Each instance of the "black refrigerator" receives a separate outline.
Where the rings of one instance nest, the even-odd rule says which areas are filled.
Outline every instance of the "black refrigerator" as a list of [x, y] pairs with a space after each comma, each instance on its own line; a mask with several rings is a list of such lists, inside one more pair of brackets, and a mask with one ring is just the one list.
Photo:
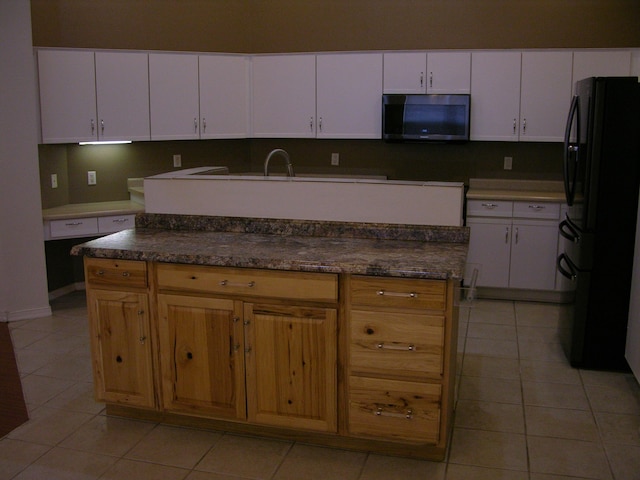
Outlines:
[[558, 270], [575, 284], [575, 299], [568, 317], [570, 335], [566, 338], [565, 350], [572, 366], [588, 369], [615, 370], [629, 370], [625, 358], [625, 343], [628, 318], [640, 180], [640, 86], [636, 77], [592, 77], [577, 82], [568, 117], [565, 136], [564, 179], [569, 214], [560, 222], [560, 233], [565, 240], [557, 261]]

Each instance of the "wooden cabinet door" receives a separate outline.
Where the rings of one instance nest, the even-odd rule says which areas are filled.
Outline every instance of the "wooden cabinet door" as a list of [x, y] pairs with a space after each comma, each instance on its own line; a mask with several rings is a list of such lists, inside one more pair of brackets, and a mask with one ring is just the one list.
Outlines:
[[97, 105], [97, 126], [99, 139], [104, 141], [113, 140], [126, 140], [139, 141], [150, 140], [149, 105], [148, 54], [144, 53], [130, 52], [96, 52], [95, 57]]
[[427, 73], [425, 82], [427, 93], [434, 94], [467, 94], [470, 92], [471, 72], [471, 52], [430, 52], [427, 56]]
[[249, 421], [257, 423], [286, 427], [328, 432], [337, 432], [337, 378], [336, 309], [246, 303], [244, 309], [246, 327], [247, 402]]
[[426, 92], [426, 79], [427, 56], [425, 52], [393, 52], [391, 53], [385, 53], [383, 57], [384, 64], [383, 75], [383, 89], [385, 94], [421, 94]]
[[511, 242], [511, 219], [486, 219], [468, 218], [467, 225], [471, 228], [467, 264], [479, 266], [479, 273], [476, 286], [507, 288], [509, 284], [509, 273]]
[[230, 300], [176, 295], [158, 294], [159, 328], [163, 399], [165, 409], [219, 417], [246, 419], [244, 387], [243, 335], [241, 317], [241, 304]]
[[38, 55], [39, 87], [41, 116], [42, 138], [43, 143], [70, 143], [82, 141], [96, 141], [98, 137], [96, 114], [96, 102], [94, 53], [89, 51], [55, 50], [39, 50]]
[[252, 67], [253, 90], [252, 99], [252, 136], [262, 138], [314, 138], [316, 133], [316, 56], [306, 55], [276, 55], [258, 56], [253, 58]]
[[563, 142], [566, 118], [571, 99], [572, 52], [522, 52], [522, 63], [520, 141]]
[[533, 221], [527, 222], [523, 221], [518, 223], [514, 221], [513, 228], [509, 287], [514, 288], [544, 290], [554, 290], [556, 274], [556, 261], [558, 245], [558, 227], [554, 223], [544, 222], [537, 224]]
[[138, 293], [95, 289], [89, 288], [87, 293], [93, 364], [95, 396], [98, 400], [144, 407], [155, 407], [154, 387], [152, 369], [152, 356], [149, 314], [149, 302], [147, 293]]
[[472, 52], [471, 98], [471, 129], [470, 134], [471, 140], [510, 141], [519, 141], [520, 95], [521, 52], [500, 51], [498, 52]]
[[381, 125], [383, 68], [383, 58], [381, 53], [340, 53], [317, 55], [317, 134], [317, 138], [355, 138], [380, 139], [382, 134]]
[[249, 67], [250, 59], [244, 56], [226, 55], [199, 55], [200, 134], [200, 138], [247, 138], [249, 129]]
[[150, 123], [151, 127], [151, 140], [199, 139], [199, 104], [198, 81], [198, 56], [194, 54], [179, 54], [153, 53], [149, 56]]

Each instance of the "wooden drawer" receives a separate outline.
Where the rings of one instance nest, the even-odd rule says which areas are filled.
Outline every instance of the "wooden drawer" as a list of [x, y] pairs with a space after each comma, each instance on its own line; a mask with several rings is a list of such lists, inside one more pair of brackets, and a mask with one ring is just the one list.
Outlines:
[[237, 295], [244, 295], [277, 298], [298, 299], [309, 301], [336, 302], [338, 298], [338, 286], [337, 275], [265, 270], [168, 264], [159, 264], [157, 269], [158, 289]]
[[436, 444], [439, 440], [442, 388], [440, 384], [420, 383], [352, 376], [349, 379], [349, 409], [348, 430], [351, 435], [376, 437], [393, 440]]
[[143, 287], [147, 287], [147, 267], [146, 262], [141, 261], [109, 259], [85, 258], [85, 281], [91, 285], [114, 286]]
[[50, 222], [50, 234], [51, 238], [79, 237], [97, 235], [98, 233], [98, 225], [97, 218], [93, 217], [88, 217], [86, 218], [78, 218], [62, 220], [54, 220]]
[[443, 370], [444, 332], [444, 317], [436, 315], [379, 312], [358, 310], [351, 310], [350, 315], [350, 361], [351, 373], [366, 373], [378, 375], [404, 376], [422, 380], [439, 378]]
[[446, 282], [441, 280], [405, 279], [364, 276], [353, 276], [351, 283], [351, 304], [378, 307], [409, 308], [444, 310], [446, 305]]

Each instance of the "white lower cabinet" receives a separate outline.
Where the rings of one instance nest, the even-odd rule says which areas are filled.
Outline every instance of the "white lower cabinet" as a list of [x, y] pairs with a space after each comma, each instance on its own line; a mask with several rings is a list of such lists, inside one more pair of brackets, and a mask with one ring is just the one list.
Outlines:
[[467, 281], [471, 280], [473, 268], [478, 268], [477, 286], [483, 287], [525, 289], [534, 290], [555, 290], [556, 270], [555, 264], [558, 248], [558, 224], [560, 212], [560, 203], [544, 203], [480, 200], [469, 200], [467, 225], [472, 229], [467, 260], [468, 268]]

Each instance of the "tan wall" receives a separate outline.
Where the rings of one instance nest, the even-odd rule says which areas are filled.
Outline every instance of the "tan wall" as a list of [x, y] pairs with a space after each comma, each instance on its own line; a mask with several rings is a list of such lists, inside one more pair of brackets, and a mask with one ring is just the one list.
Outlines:
[[640, 2], [632, 0], [154, 0], [32, 0], [33, 45], [40, 46], [241, 52], [257, 53], [264, 52], [411, 49], [631, 47], [640, 45]]

